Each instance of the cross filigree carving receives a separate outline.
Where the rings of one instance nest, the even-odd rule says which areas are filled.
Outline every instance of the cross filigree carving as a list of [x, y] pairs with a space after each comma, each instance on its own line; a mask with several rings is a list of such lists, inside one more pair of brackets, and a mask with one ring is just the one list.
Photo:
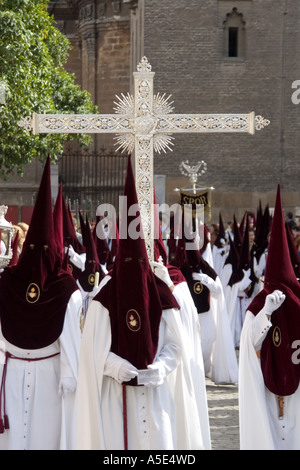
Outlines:
[[246, 114], [174, 114], [170, 96], [153, 94], [154, 73], [147, 58], [143, 57], [137, 68], [137, 72], [133, 72], [134, 80], [134, 96], [127, 94], [117, 98], [115, 110], [115, 114], [99, 115], [34, 114], [22, 120], [19, 125], [35, 133], [111, 133], [116, 134], [116, 140], [117, 150], [133, 152], [135, 159], [135, 179], [147, 251], [150, 260], [153, 260], [153, 218], [152, 214], [153, 204], [153, 154], [172, 150], [174, 134], [179, 133], [247, 133], [254, 134], [256, 130], [260, 130], [269, 125], [269, 121], [260, 116], [255, 116], [254, 112]]

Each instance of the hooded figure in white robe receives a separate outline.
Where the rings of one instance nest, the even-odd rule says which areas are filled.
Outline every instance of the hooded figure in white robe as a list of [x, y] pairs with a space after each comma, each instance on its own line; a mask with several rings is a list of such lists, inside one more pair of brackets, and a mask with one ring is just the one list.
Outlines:
[[49, 157], [46, 163], [29, 228], [18, 263], [13, 266], [5, 268], [0, 280], [0, 357], [0, 450], [45, 450], [74, 449], [75, 440], [74, 415], [80, 341], [79, 317], [81, 308], [81, 296], [73, 276], [62, 266], [62, 240], [59, 248], [53, 222], [50, 179], [50, 162]]
[[241, 337], [239, 363], [240, 446], [242, 450], [300, 450], [300, 391], [299, 387], [300, 371], [299, 349], [300, 327], [300, 285], [295, 275], [289, 254], [282, 209], [279, 186], [278, 185], [274, 216], [271, 232], [265, 276], [264, 288], [254, 299], [248, 309], [242, 331]]

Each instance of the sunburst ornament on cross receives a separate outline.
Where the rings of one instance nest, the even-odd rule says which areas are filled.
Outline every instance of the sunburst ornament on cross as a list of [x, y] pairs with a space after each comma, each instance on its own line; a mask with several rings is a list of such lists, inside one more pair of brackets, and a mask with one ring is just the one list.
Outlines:
[[153, 94], [154, 73], [147, 58], [143, 57], [137, 67], [137, 71], [133, 72], [134, 80], [134, 95], [120, 95], [115, 103], [115, 114], [80, 114], [76, 115], [64, 114], [34, 114], [20, 121], [19, 125], [34, 134], [41, 133], [97, 133], [101, 134], [112, 133], [116, 135], [116, 145], [118, 150], [126, 151], [134, 155], [135, 180], [146, 246], [149, 259], [153, 261], [154, 251], [153, 241], [154, 237], [153, 194], [153, 152], [164, 153], [172, 149], [174, 134], [179, 133], [247, 133], [254, 134], [255, 130], [259, 130], [270, 124], [268, 120], [251, 112], [247, 114], [174, 114], [170, 96]]

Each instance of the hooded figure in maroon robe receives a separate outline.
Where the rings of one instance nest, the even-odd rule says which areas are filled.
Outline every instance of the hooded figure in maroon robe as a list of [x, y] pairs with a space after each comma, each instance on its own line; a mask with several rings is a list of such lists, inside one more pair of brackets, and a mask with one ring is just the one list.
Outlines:
[[[0, 374], [2, 378], [0, 388], [0, 450], [49, 450], [70, 449], [74, 447], [72, 418], [74, 409], [80, 339], [79, 314], [81, 307], [81, 296], [76, 282], [71, 274], [64, 269], [62, 253], [61, 225], [57, 225], [55, 231], [52, 209], [50, 173], [50, 158], [46, 162], [41, 182], [26, 238], [17, 264], [5, 268], [0, 278], [0, 348], [5, 357], [4, 363], [0, 363]], [[56, 216], [59, 212], [57, 205]]]
[[[78, 449], [128, 449], [132, 450], [159, 449], [185, 448], [192, 445], [197, 449], [202, 448], [203, 442], [196, 401], [191, 379], [187, 382], [188, 369], [182, 366], [184, 355], [182, 324], [178, 304], [170, 289], [163, 280], [159, 279], [152, 271], [143, 237], [135, 187], [135, 182], [129, 158], [124, 194], [127, 198], [127, 204], [123, 205], [122, 211], [126, 211], [133, 206], [137, 209], [135, 216], [121, 217], [120, 224], [120, 237], [115, 260], [112, 271], [102, 282], [99, 293], [95, 296], [88, 311], [82, 338], [79, 371], [78, 394]], [[178, 413], [176, 405], [181, 408]]]
[[[138, 369], [143, 369], [153, 362], [156, 352], [158, 341], [158, 331], [163, 309], [179, 307], [169, 288], [159, 278], [154, 275], [148, 260], [145, 243], [142, 237], [135, 239], [131, 238], [129, 231], [130, 225], [136, 218], [127, 216], [127, 238], [120, 238], [110, 280], [94, 298], [107, 308], [110, 314], [112, 333], [112, 351], [129, 361]], [[135, 183], [130, 160], [129, 158], [124, 194], [127, 198], [127, 208], [138, 204], [137, 197], [135, 190]], [[142, 231], [140, 222], [138, 228]], [[136, 380], [133, 380], [132, 384], [136, 384]]]
[[264, 288], [255, 298], [249, 306], [249, 310], [256, 316], [264, 305], [266, 296], [276, 290], [281, 291], [286, 297], [284, 303], [272, 315], [272, 325], [263, 343], [260, 354], [261, 358], [261, 365], [266, 386], [274, 393], [283, 396], [293, 394], [299, 386], [300, 372], [300, 366], [293, 363], [291, 359], [294, 351], [293, 347], [294, 341], [300, 340], [300, 285], [296, 277], [291, 261], [285, 227], [280, 194], [280, 189], [278, 185], [274, 215], [271, 232], [265, 275]]
[[3, 334], [7, 340], [21, 348], [35, 349], [47, 346], [58, 338], [63, 328], [65, 311], [71, 295], [77, 289], [77, 285], [69, 274], [62, 267], [60, 254], [55, 235], [52, 210], [50, 182], [50, 162], [49, 157], [46, 163], [28, 232], [17, 264], [5, 269], [1, 276], [0, 283], [0, 317]]
[[295, 274], [291, 261], [285, 227], [279, 186], [278, 184], [274, 214], [271, 230], [265, 274], [264, 288], [254, 299], [248, 308], [241, 336], [239, 360], [239, 399], [240, 421], [240, 442], [241, 450], [300, 450], [299, 438], [300, 432], [300, 390], [299, 386], [300, 372], [299, 347], [300, 331], [300, 286]]
[[[85, 257], [85, 248], [82, 243], [78, 240], [75, 229], [70, 209], [66, 204], [65, 200], [62, 199], [63, 225], [63, 241], [65, 249], [69, 256], [69, 268], [76, 281], [80, 273], [84, 269]], [[81, 261], [78, 263], [77, 261]]]

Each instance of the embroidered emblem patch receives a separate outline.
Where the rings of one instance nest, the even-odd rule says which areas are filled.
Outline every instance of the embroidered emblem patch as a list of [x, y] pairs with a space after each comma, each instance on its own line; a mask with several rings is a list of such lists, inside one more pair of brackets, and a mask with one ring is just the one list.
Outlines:
[[72, 264], [68, 264], [69, 270], [70, 268], [71, 274], [73, 272], [73, 268]]
[[34, 303], [38, 301], [40, 297], [40, 289], [38, 285], [34, 283], [31, 283], [28, 287], [26, 293], [26, 298], [27, 302], [32, 303]]
[[126, 323], [128, 327], [131, 331], [136, 332], [140, 330], [141, 324], [141, 320], [139, 315], [137, 311], [133, 309], [131, 309], [127, 312], [126, 317]]
[[281, 342], [281, 332], [278, 326], [277, 325], [274, 329], [273, 334], [273, 342], [276, 347], [280, 346]]
[[95, 274], [93, 273], [91, 274], [90, 274], [88, 278], [88, 282], [89, 284], [94, 286], [95, 282]]
[[199, 281], [198, 281], [194, 283], [193, 289], [195, 294], [200, 294], [202, 292], [203, 288], [203, 284]]

